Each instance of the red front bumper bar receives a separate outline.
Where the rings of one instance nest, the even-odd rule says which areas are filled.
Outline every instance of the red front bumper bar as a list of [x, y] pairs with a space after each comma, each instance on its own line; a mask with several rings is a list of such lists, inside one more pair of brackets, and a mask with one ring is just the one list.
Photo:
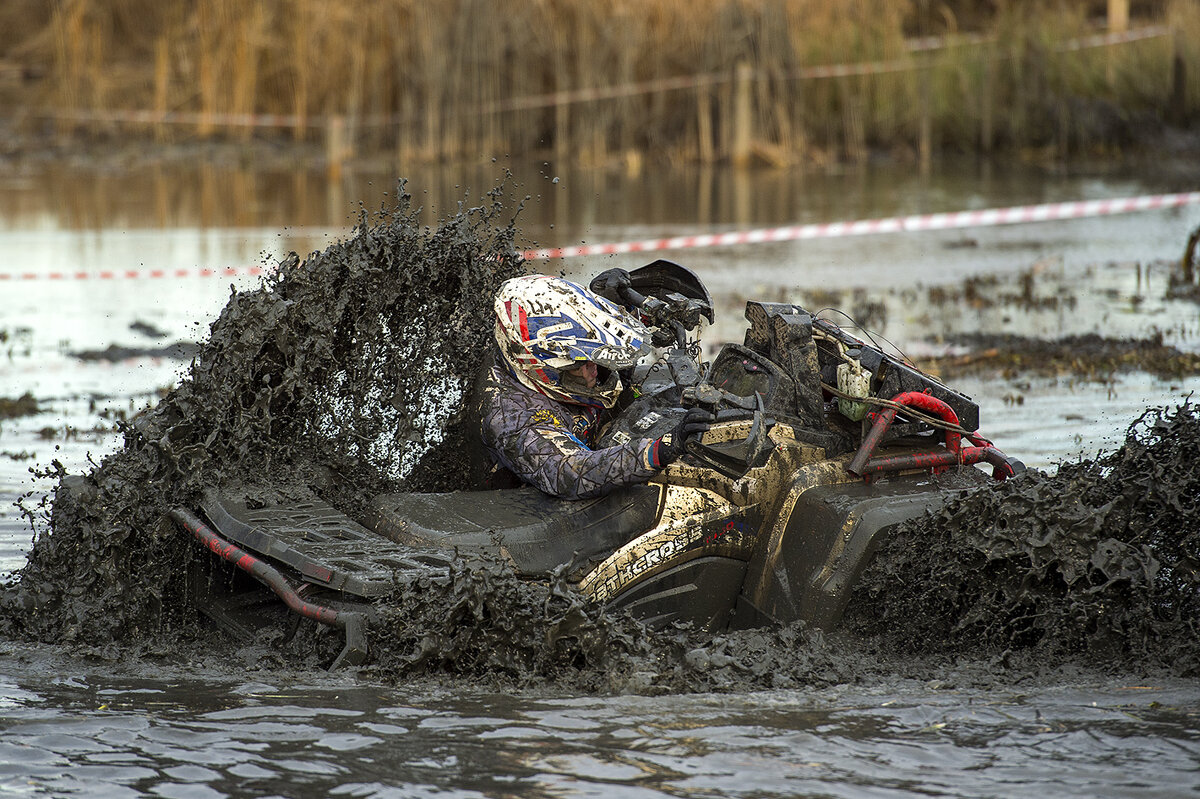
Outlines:
[[846, 470], [862, 477], [914, 469], [942, 470], [957, 465], [971, 465], [986, 462], [993, 465], [993, 479], [1003, 480], [1013, 476], [1024, 467], [1020, 462], [1005, 455], [988, 441], [975, 433], [965, 434], [973, 446], [962, 446], [962, 434], [953, 430], [946, 430], [944, 450], [871, 458], [897, 414], [900, 406], [911, 407], [939, 417], [949, 424], [958, 425], [959, 421], [952, 408], [944, 402], [931, 395], [918, 392], [905, 392], [893, 398], [894, 404], [872, 415], [875, 420]]

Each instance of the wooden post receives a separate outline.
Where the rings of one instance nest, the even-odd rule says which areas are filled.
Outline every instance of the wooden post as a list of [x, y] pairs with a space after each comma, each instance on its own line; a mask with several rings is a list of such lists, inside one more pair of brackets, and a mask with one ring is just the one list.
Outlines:
[[713, 138], [712, 113], [710, 93], [707, 86], [699, 86], [697, 92], [697, 120], [698, 152], [700, 163], [709, 164], [715, 162], [715, 150]]
[[[919, 61], [919, 81], [920, 115], [918, 135], [918, 151], [919, 171], [922, 176], [927, 176], [930, 172], [932, 153], [932, 77], [933, 61], [930, 53], [916, 54]], [[918, 11], [918, 33], [923, 38], [928, 36], [929, 0], [920, 0]]]
[[395, 152], [397, 164], [404, 165], [413, 155], [413, 147], [412, 140], [415, 139], [410, 102], [406, 97], [401, 97], [397, 106], [398, 111], [395, 135]]
[[[564, 169], [572, 149], [570, 115], [570, 106], [560, 97], [556, 103], [554, 109], [555, 128], [554, 139], [555, 158], [557, 162], [556, 169]], [[554, 70], [556, 91], [561, 94], [569, 91], [568, 78], [570, 71], [566, 64], [560, 61]], [[580, 125], [577, 118], [576, 126]]]
[[755, 195], [753, 179], [753, 173], [747, 170], [737, 170], [730, 175], [732, 186], [733, 218], [736, 225], [740, 228], [748, 228], [752, 223], [752, 200]]
[[325, 133], [326, 167], [328, 179], [332, 181], [340, 180], [344, 158], [348, 154], [346, 131], [346, 119], [341, 115], [329, 118], [326, 124]]
[[994, 123], [996, 62], [994, 49], [990, 47], [983, 51], [984, 62], [983, 83], [980, 94], [982, 103], [980, 129], [980, 150], [985, 154], [990, 154], [994, 145]]
[[699, 170], [698, 181], [696, 219], [700, 224], [712, 224], [713, 218], [714, 171], [710, 165], [706, 164]]
[[[1107, 17], [1108, 29], [1110, 33], [1123, 33], [1128, 30], [1129, 14], [1129, 0], [1108, 0], [1107, 7]], [[1107, 84], [1112, 88], [1116, 83], [1116, 65], [1118, 48], [1110, 45], [1106, 49], [1106, 66], [1105, 71]]]
[[932, 152], [932, 64], [927, 54], [923, 54], [925, 63], [919, 71], [920, 77], [920, 116], [918, 138], [918, 147], [919, 169], [922, 174], [928, 174], [931, 166]]
[[1107, 9], [1108, 28], [1110, 33], [1123, 33], [1128, 30], [1129, 22], [1129, 0], [1108, 0]]
[[753, 70], [748, 64], [741, 62], [737, 66], [735, 77], [734, 96], [734, 122], [731, 152], [731, 158], [733, 165], [740, 168], [746, 166], [750, 163], [753, 130], [751, 116], [752, 112]]
[[432, 162], [440, 161], [442, 155], [440, 118], [441, 114], [440, 99], [437, 94], [436, 89], [431, 86], [428, 91], [425, 113], [426, 128], [425, 133], [425, 159]]
[[555, 104], [555, 140], [554, 147], [558, 164], [556, 168], [563, 169], [567, 161], [569, 152], [569, 105], [561, 100]]
[[804, 101], [805, 81], [794, 81], [793, 99], [790, 103], [785, 101], [786, 109], [781, 110], [781, 113], [787, 114], [791, 120], [789, 126], [793, 148], [797, 161], [802, 163], [807, 156], [807, 148], [808, 140], [804, 112]]
[[343, 217], [347, 211], [345, 195], [345, 187], [343, 181], [331, 176], [325, 183], [325, 214], [327, 219], [335, 219]]
[[161, 35], [156, 42], [155, 53], [155, 111], [159, 120], [154, 129], [156, 139], [161, 142], [166, 139], [166, 129], [164, 122], [168, 105], [168, 99], [170, 72], [170, 55], [166, 35]]
[[837, 88], [840, 103], [842, 107], [844, 148], [847, 158], [861, 164], [866, 159], [866, 150], [864, 124], [859, 106], [860, 98], [854, 91], [848, 76], [842, 76], [837, 79]]
[[1186, 72], [1186, 60], [1185, 53], [1186, 43], [1182, 29], [1176, 28], [1173, 32], [1173, 51], [1171, 85], [1171, 95], [1170, 118], [1178, 125], [1186, 124], [1190, 115], [1187, 105]]
[[198, 86], [201, 109], [196, 133], [199, 138], [204, 139], [210, 138], [214, 131], [214, 124], [212, 116], [215, 110], [213, 106], [216, 93], [214, 71], [211, 62], [211, 57], [203, 46], [198, 61]]

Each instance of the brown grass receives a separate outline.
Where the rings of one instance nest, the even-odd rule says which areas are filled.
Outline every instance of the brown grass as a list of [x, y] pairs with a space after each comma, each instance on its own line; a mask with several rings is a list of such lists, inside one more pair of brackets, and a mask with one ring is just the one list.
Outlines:
[[[190, 4], [145, 0], [5, 0], [0, 26], [11, 32], [0, 49], [0, 63], [28, 65], [46, 76], [29, 84], [20, 99], [39, 110], [172, 110], [202, 115], [185, 125], [142, 126], [160, 136], [249, 136], [251, 130], [217, 124], [220, 114], [277, 114], [295, 117], [286, 133], [299, 141], [320, 137], [323, 119], [343, 115], [360, 149], [395, 150], [403, 160], [468, 159], [537, 152], [597, 165], [649, 155], [672, 160], [726, 159], [732, 146], [736, 65], [751, 65], [752, 128], [758, 156], [776, 162], [863, 158], [873, 149], [914, 157], [924, 149], [974, 151], [998, 148], [1064, 156], [1122, 146], [1159, 121], [1184, 121], [1200, 101], [1200, 4], [1187, 0], [1134, 3], [1135, 24], [1170, 24], [1178, 34], [1121, 46], [1062, 53], [1063, 41], [1096, 32], [1095, 3], [1010, 0], [984, 4], [883, 0], [517, 0], [341, 0], [199, 0]], [[530, 109], [481, 111], [520, 97], [695, 74], [718, 76], [712, 85]], [[870, 75], [797, 81], [795, 71], [808, 65], [899, 60], [911, 62], [911, 70]], [[959, 17], [991, 40], [928, 53], [909, 53], [907, 37], [958, 33]], [[1182, 104], [1174, 95], [1174, 59], [1182, 59], [1188, 80]]]

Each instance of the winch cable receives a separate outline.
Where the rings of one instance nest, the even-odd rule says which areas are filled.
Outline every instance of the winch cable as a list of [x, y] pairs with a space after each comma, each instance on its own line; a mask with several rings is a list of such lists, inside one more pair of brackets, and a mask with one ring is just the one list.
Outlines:
[[[854, 317], [840, 309], [828, 306], [815, 312], [812, 318], [819, 318], [818, 315], [826, 312], [838, 314], [850, 322], [853, 327], [867, 337], [874, 346], [882, 352], [884, 348], [880, 344], [877, 338], [884, 342], [901, 357], [902, 361], [909, 364], [913, 364], [912, 359], [896, 344], [881, 334], [870, 330], [857, 321]], [[814, 327], [813, 334], [814, 338], [820, 338], [831, 341], [836, 341], [820, 330]], [[823, 320], [835, 324], [830, 320]]]
[[898, 411], [903, 411], [908, 416], [931, 427], [950, 432], [957, 433], [964, 437], [973, 439], [978, 438], [983, 440], [977, 432], [970, 431], [957, 424], [951, 423], [908, 406], [886, 399], [878, 397], [858, 397], [845, 393], [830, 385], [822, 382], [821, 387], [835, 397], [866, 404], [874, 405], [885, 408], [894, 408]]
[[338, 610], [306, 601], [280, 572], [265, 562], [228, 541], [213, 530], [194, 514], [184, 508], [176, 507], [167, 514], [185, 530], [190, 533], [215, 554], [244, 571], [269, 588], [294, 612], [323, 624], [341, 629], [345, 635], [345, 646], [330, 668], [335, 669], [344, 663], [355, 665], [365, 662], [368, 652], [363, 614], [352, 611]]
[[[934, 428], [956, 433], [968, 438], [978, 445], [992, 446], [991, 442], [983, 438], [977, 432], [969, 431], [959, 425], [951, 423], [945, 420], [922, 412], [909, 406], [903, 405], [884, 398], [868, 396], [860, 397], [848, 394], [822, 381], [821, 387], [833, 396], [851, 401], [904, 411], [905, 415]], [[836, 347], [838, 355], [843, 361], [858, 365], [858, 361], [846, 355], [844, 343], [820, 330], [813, 330], [813, 337], [831, 343]], [[860, 325], [849, 315], [837, 309], [828, 308], [823, 310], [834, 311], [844, 316], [866, 335], [870, 338], [877, 348], [879, 347], [872, 334]], [[888, 342], [906, 361], [910, 360], [899, 347], [889, 341]]]

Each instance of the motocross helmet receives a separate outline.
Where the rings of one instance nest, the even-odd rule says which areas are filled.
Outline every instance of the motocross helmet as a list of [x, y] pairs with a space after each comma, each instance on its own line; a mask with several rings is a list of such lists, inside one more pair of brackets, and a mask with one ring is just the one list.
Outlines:
[[[508, 280], [501, 285], [494, 302], [496, 318], [495, 335], [502, 363], [519, 382], [529, 388], [558, 401], [603, 408], [612, 408], [622, 387], [617, 371], [632, 367], [648, 347], [649, 333], [641, 323], [616, 305], [585, 288], [567, 280], [541, 275], [528, 275]], [[596, 384], [590, 387], [573, 369], [588, 361], [597, 365]]]

